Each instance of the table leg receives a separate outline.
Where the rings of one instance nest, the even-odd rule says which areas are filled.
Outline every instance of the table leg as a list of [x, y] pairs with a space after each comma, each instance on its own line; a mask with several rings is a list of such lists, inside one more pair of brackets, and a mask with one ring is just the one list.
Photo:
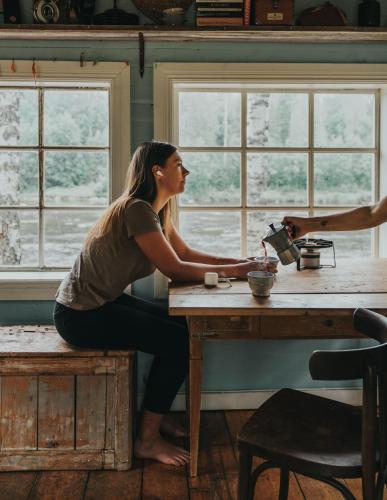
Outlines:
[[197, 322], [194, 320], [189, 322], [190, 328], [190, 355], [188, 384], [188, 397], [187, 399], [189, 415], [190, 451], [190, 477], [195, 477], [197, 474], [197, 468], [199, 448], [200, 414], [201, 392], [202, 366], [202, 342], [201, 338], [198, 338], [195, 333], [197, 324], [193, 324]]

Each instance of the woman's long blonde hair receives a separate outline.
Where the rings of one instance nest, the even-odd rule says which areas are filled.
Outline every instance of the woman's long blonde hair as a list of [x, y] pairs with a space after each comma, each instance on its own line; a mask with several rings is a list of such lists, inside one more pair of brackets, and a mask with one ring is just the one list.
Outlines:
[[[167, 159], [178, 149], [171, 144], [157, 141], [146, 141], [138, 146], [133, 155], [127, 172], [124, 193], [112, 203], [88, 233], [85, 242], [87, 248], [93, 239], [102, 237], [114, 228], [120, 230], [123, 226], [126, 206], [131, 199], [136, 198], [152, 203], [156, 197], [157, 193], [157, 187], [152, 170], [153, 165], [165, 166]], [[160, 220], [166, 235], [168, 235], [169, 226], [171, 222], [172, 206], [172, 200], [169, 200], [159, 213]]]

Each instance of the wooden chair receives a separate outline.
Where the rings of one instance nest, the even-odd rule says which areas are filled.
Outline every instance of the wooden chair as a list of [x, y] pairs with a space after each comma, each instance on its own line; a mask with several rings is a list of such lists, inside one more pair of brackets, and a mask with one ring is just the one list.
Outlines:
[[[318, 380], [346, 380], [363, 379], [363, 404], [361, 408], [290, 389], [282, 389], [263, 404], [243, 427], [238, 436], [238, 444], [240, 456], [238, 494], [239, 500], [253, 499], [256, 482], [260, 474], [270, 468], [277, 467], [281, 470], [279, 499], [284, 500], [288, 498], [289, 475], [291, 471], [325, 482], [339, 490], [345, 499], [356, 499], [346, 486], [335, 478], [362, 478], [363, 500], [382, 500], [387, 469], [386, 458], [387, 417], [386, 412], [387, 384], [387, 318], [365, 309], [357, 309], [354, 314], [354, 329], [378, 341], [379, 345], [359, 349], [336, 351], [316, 351], [311, 355], [309, 367], [312, 378]], [[252, 459], [254, 455], [267, 460], [252, 471]], [[379, 412], [376, 406], [379, 398]]]

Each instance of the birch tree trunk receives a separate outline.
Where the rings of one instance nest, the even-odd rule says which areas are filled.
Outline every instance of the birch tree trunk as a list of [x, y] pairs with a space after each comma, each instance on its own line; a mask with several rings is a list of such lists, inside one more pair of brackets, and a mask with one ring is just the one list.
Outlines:
[[[250, 101], [250, 104], [248, 112], [248, 121], [250, 125], [250, 141], [254, 147], [264, 147], [268, 141], [269, 122], [270, 102], [270, 94], [259, 94], [254, 100]], [[255, 156], [254, 165], [254, 169], [250, 170], [249, 175], [249, 189], [254, 197], [258, 197], [261, 192], [265, 190], [267, 177], [267, 162], [263, 155], [259, 154], [259, 156]]]
[[[248, 120], [250, 133], [249, 136], [249, 143], [255, 147], [263, 147], [268, 143], [270, 100], [270, 94], [258, 94], [250, 103], [248, 111]], [[259, 200], [261, 193], [267, 188], [267, 160], [262, 153], [254, 155], [254, 163], [248, 171], [248, 189], [251, 195], [254, 200]], [[263, 214], [259, 213], [258, 217], [254, 217], [254, 224], [248, 226], [248, 230], [247, 235], [249, 242], [254, 242], [254, 247], [257, 240], [257, 223], [260, 227], [264, 218]], [[261, 226], [258, 230], [261, 231]]]
[[[17, 210], [2, 210], [0, 213], [0, 265], [16, 265], [21, 263], [21, 257], [20, 220]], [[0, 157], [0, 205], [13, 206], [19, 205], [20, 201], [20, 180], [19, 178], [20, 158], [18, 154], [10, 152], [4, 152]], [[14, 146], [18, 144], [19, 138], [19, 127], [20, 119], [19, 110], [20, 98], [16, 92], [0, 92], [0, 144], [3, 146]]]

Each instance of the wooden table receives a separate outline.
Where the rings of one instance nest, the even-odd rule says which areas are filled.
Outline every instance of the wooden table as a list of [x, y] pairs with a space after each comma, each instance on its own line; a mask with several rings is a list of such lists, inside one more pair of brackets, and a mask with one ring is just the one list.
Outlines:
[[197, 466], [199, 439], [202, 366], [202, 345], [204, 340], [251, 339], [314, 339], [357, 338], [361, 337], [352, 329], [352, 313], [358, 307], [370, 308], [387, 316], [387, 259], [364, 259], [351, 261], [339, 261], [336, 268], [297, 271], [295, 265], [280, 268], [270, 298], [258, 298], [253, 296], [246, 281], [232, 281], [232, 288], [224, 288], [225, 284], [219, 284], [223, 288], [206, 289], [202, 284], [171, 284], [169, 291], [169, 315], [186, 316], [188, 321], [190, 338], [190, 362], [187, 403], [189, 412], [190, 450], [191, 455], [190, 470], [191, 476], [197, 476]]

